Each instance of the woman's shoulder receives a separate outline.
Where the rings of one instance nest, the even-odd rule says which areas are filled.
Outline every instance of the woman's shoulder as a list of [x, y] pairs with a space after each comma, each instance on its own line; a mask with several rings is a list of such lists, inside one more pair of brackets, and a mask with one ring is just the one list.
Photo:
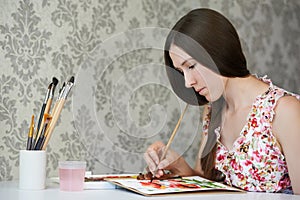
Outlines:
[[284, 96], [279, 99], [274, 111], [276, 112], [275, 117], [273, 123], [273, 132], [279, 140], [281, 144], [285, 141], [289, 141], [295, 139], [295, 138], [300, 139], [299, 128], [300, 130], [300, 101], [296, 96], [292, 96], [290, 95], [288, 96]]
[[293, 103], [298, 104], [300, 99], [300, 95], [289, 91], [278, 86], [273, 84], [273, 82], [266, 76], [262, 77], [258, 77], [258, 79], [262, 81], [269, 86], [269, 87], [268, 91], [264, 94], [262, 95], [261, 99], [264, 100], [262, 99], [271, 100], [269, 101], [273, 104], [274, 108], [279, 107], [284, 107], [289, 106], [289, 103]]
[[[299, 115], [300, 117], [300, 100], [297, 96], [287, 95], [286, 96], [282, 96], [279, 100], [278, 98], [278, 102], [275, 108], [276, 114], [276, 115], [282, 115], [287, 117], [291, 117], [294, 115]], [[277, 116], [279, 117], [281, 116]]]
[[273, 86], [273, 93], [274, 97], [276, 100], [276, 106], [275, 104], [274, 110], [276, 114], [277, 121], [281, 122], [284, 121], [288, 120], [292, 120], [294, 119], [299, 121], [300, 113], [300, 95], [290, 92], [284, 89], [280, 88], [276, 86]]

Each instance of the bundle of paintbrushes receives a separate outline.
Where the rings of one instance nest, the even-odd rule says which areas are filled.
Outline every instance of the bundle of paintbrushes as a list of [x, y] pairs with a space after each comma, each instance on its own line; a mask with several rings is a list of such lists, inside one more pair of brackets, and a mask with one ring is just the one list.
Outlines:
[[35, 130], [34, 121], [34, 114], [32, 117], [28, 135], [27, 147], [25, 148], [28, 150], [45, 150], [56, 124], [64, 105], [68, 95], [70, 91], [74, 84], [74, 77], [72, 76], [69, 81], [65, 82], [59, 91], [57, 99], [53, 108], [51, 110], [52, 101], [54, 97], [55, 89], [58, 82], [57, 78], [53, 77], [52, 82], [49, 84], [45, 98], [43, 102], [38, 121], [37, 127]]

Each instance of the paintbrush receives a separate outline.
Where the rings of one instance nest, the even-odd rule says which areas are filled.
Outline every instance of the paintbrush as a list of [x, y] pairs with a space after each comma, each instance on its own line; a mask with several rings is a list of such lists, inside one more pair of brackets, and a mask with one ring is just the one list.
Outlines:
[[52, 115], [52, 119], [46, 130], [45, 135], [45, 141], [43, 145], [42, 150], [45, 150], [56, 124], [62, 110], [67, 97], [70, 91], [74, 84], [74, 77], [73, 75], [70, 79], [61, 90], [57, 101], [56, 101]]
[[27, 144], [26, 150], [31, 150], [32, 146], [32, 140], [34, 129], [34, 115], [32, 115], [31, 122], [28, 135]]
[[51, 120], [52, 117], [49, 114], [45, 113], [44, 116], [44, 122], [40, 137], [39, 137], [35, 146], [35, 149], [33, 150], [41, 150], [43, 143], [43, 142], [45, 139], [45, 130], [46, 130], [48, 125]]
[[102, 175], [90, 177], [85, 177], [85, 181], [88, 182], [103, 181], [107, 180], [108, 179], [136, 179], [137, 177], [137, 175], [116, 175], [112, 174], [110, 175]]
[[37, 127], [34, 137], [33, 136], [32, 148], [34, 148], [36, 141], [39, 137], [40, 136], [40, 132], [41, 132], [40, 128], [42, 124], [44, 114], [48, 99], [50, 95], [51, 88], [53, 87], [53, 83], [51, 82], [48, 87], [46, 95], [44, 99], [40, 113], [40, 114]]
[[[180, 124], [185, 113], [187, 109], [189, 104], [186, 104], [185, 108], [180, 117], [171, 135], [171, 137], [170, 137], [168, 142], [164, 149], [163, 153], [160, 159], [161, 160], [163, 160], [164, 159], [171, 144], [176, 134]], [[158, 169], [157, 165], [156, 168], [154, 171], [151, 181], [152, 183], [152, 181], [155, 177]]]
[[60, 100], [64, 89], [65, 89], [65, 84], [66, 84], [64, 81], [63, 86], [59, 89], [59, 93], [57, 98], [56, 101], [56, 102], [52, 110], [52, 113], [54, 113], [58, 104], [59, 100]]
[[51, 106], [54, 95], [55, 90], [57, 83], [58, 85], [58, 80], [55, 76], [54, 78], [53, 76], [52, 81], [53, 86], [51, 88], [48, 99], [47, 98], [47, 102], [45, 110], [44, 114], [45, 113], [49, 113]]

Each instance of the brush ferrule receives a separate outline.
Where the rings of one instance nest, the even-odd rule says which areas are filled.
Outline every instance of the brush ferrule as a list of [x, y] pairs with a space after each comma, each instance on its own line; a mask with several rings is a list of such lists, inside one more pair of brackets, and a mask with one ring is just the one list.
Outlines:
[[72, 82], [68, 82], [66, 85], [66, 86], [62, 94], [62, 98], [65, 99], [66, 99], [71, 89], [74, 84]]
[[43, 103], [46, 104], [48, 99], [50, 95], [50, 90], [52, 89], [47, 89], [47, 92], [44, 100]]
[[50, 93], [52, 99], [54, 97], [54, 93], [55, 91], [56, 85], [52, 85], [54, 86], [51, 88], [51, 95]]
[[54, 87], [51, 87], [49, 94], [49, 98], [47, 99], [51, 98], [52, 100], [54, 96]]
[[61, 99], [66, 88], [66, 86], [63, 86], [61, 89], [59, 94], [57, 100], [60, 100]]

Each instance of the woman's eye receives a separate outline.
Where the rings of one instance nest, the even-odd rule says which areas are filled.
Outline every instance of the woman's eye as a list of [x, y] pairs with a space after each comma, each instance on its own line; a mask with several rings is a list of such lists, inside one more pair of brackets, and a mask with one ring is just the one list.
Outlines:
[[194, 68], [196, 64], [194, 64], [188, 67], [189, 69], [193, 69]]

